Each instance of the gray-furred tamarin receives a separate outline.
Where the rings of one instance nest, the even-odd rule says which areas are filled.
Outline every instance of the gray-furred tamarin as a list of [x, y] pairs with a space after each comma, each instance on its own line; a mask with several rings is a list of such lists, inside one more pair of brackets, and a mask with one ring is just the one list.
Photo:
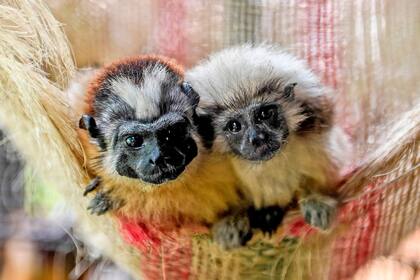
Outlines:
[[[337, 204], [334, 197], [335, 187], [339, 180], [339, 170], [349, 157], [349, 145], [344, 132], [333, 123], [333, 104], [328, 91], [302, 61], [287, 53], [272, 46], [263, 45], [254, 47], [246, 45], [220, 51], [187, 72], [186, 79], [200, 96], [199, 113], [211, 116], [215, 130], [214, 148], [229, 155], [240, 178], [248, 187], [254, 204], [257, 208], [274, 205], [286, 206], [297, 197], [302, 214], [308, 223], [321, 229], [328, 229], [333, 219]], [[223, 239], [223, 232], [234, 231], [235, 224], [226, 219], [226, 225], [219, 228], [215, 235]]]
[[188, 223], [200, 223], [206, 225], [212, 225], [224, 215], [244, 203], [242, 191], [233, 170], [229, 165], [221, 164], [224, 160], [223, 156], [210, 156], [197, 132], [195, 110], [200, 98], [189, 85], [183, 81], [183, 69], [172, 60], [157, 56], [139, 56], [118, 61], [100, 70], [90, 82], [85, 93], [85, 104], [81, 112], [79, 136], [86, 151], [88, 161], [87, 166], [89, 172], [94, 178], [86, 189], [86, 194], [97, 191], [89, 207], [93, 213], [101, 214], [109, 210], [114, 210], [130, 218], [140, 218], [157, 226], [161, 225], [171, 227]]

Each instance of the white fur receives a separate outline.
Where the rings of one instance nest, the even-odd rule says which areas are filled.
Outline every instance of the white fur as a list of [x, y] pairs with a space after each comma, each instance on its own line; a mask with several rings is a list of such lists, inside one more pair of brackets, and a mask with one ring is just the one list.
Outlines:
[[[257, 207], [276, 204], [281, 205], [287, 205], [297, 193], [301, 198], [316, 193], [331, 193], [339, 179], [339, 170], [349, 158], [350, 146], [343, 131], [335, 126], [320, 133], [299, 136], [293, 134], [289, 136], [287, 145], [272, 159], [264, 162], [252, 162], [236, 157], [232, 157], [233, 164], [240, 178], [248, 188]], [[200, 64], [187, 72], [186, 79], [201, 96], [200, 107], [216, 104], [227, 107], [235, 101], [235, 94], [246, 95], [249, 100], [253, 98], [252, 91], [264, 85], [265, 81], [282, 78], [284, 84], [297, 83], [294, 94], [302, 100], [314, 98], [329, 94], [321, 84], [319, 80], [308, 68], [304, 62], [281, 50], [265, 45], [254, 47], [246, 45], [223, 50], [211, 56]], [[222, 151], [228, 147], [218, 134], [214, 147]], [[290, 113], [291, 109], [287, 109], [285, 114]]]
[[[248, 187], [255, 205], [258, 207], [269, 205], [287, 205], [297, 193], [302, 197], [315, 193], [329, 193], [338, 181], [339, 170], [343, 167], [345, 160], [349, 158], [350, 147], [346, 141], [343, 133], [338, 127], [333, 133], [328, 133], [321, 135], [314, 135], [306, 138], [294, 136], [290, 137], [288, 144], [279, 154], [269, 161], [257, 163], [237, 158], [232, 159], [236, 171], [244, 183]], [[340, 143], [336, 142], [338, 137]]]
[[143, 79], [141, 85], [134, 84], [128, 77], [118, 77], [111, 82], [111, 90], [116, 94], [123, 98], [125, 102], [126, 102], [135, 109], [136, 115], [139, 119], [155, 117], [160, 114], [159, 105], [161, 101], [161, 85], [167, 78], [168, 73], [165, 68], [159, 65], [158, 65], [145, 69], [143, 73]]
[[263, 81], [282, 77], [285, 84], [293, 83], [297, 83], [295, 90], [296, 95], [305, 95], [314, 97], [322, 93], [319, 79], [308, 69], [305, 63], [290, 54], [276, 48], [264, 45], [253, 47], [248, 45], [229, 48], [212, 55], [206, 60], [186, 73], [186, 80], [190, 82], [195, 90], [200, 93], [201, 100], [204, 105], [215, 102], [219, 104], [229, 104], [233, 97], [232, 93], [243, 88], [254, 88], [259, 85], [261, 85]]
[[75, 112], [76, 118], [80, 117], [84, 113], [83, 110], [85, 103], [85, 98], [86, 90], [90, 81], [95, 74], [97, 69], [89, 68], [83, 68], [76, 72], [74, 77], [71, 81], [65, 93], [70, 106], [71, 106], [73, 112]]

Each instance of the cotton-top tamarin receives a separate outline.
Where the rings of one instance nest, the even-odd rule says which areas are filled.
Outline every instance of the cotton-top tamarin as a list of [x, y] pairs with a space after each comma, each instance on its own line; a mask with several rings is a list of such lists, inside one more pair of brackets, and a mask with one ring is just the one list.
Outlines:
[[93, 178], [85, 193], [97, 192], [89, 207], [93, 213], [100, 214], [112, 210], [133, 219], [139, 218], [156, 226], [160, 225], [171, 228], [175, 226], [191, 223], [211, 226], [223, 216], [245, 203], [242, 190], [233, 170], [222, 156], [211, 156], [209, 151], [204, 147], [205, 141], [199, 136], [197, 126], [198, 119], [195, 113], [199, 98], [189, 84], [183, 81], [183, 69], [172, 60], [157, 56], [139, 56], [118, 61], [100, 70], [89, 82], [84, 98], [85, 104], [82, 109], [79, 134], [87, 155], [87, 168]]
[[332, 222], [337, 204], [334, 197], [335, 187], [339, 180], [339, 170], [348, 158], [349, 148], [345, 133], [333, 123], [333, 105], [329, 92], [303, 62], [288, 53], [271, 46], [264, 45], [254, 47], [247, 45], [223, 50], [214, 54], [187, 72], [186, 79], [200, 96], [199, 113], [211, 116], [215, 130], [214, 148], [229, 155], [236, 171], [243, 183], [247, 185], [256, 208], [273, 205], [286, 206], [298, 197], [301, 212], [308, 223], [321, 229], [327, 229]]

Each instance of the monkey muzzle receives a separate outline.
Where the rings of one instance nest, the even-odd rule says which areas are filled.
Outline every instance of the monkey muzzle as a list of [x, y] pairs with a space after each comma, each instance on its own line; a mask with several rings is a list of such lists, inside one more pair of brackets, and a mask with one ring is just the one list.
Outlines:
[[245, 132], [245, 133], [238, 151], [240, 156], [248, 160], [255, 161], [263, 161], [271, 159], [278, 151], [281, 147], [281, 144], [274, 136], [262, 131], [250, 128]]
[[154, 146], [142, 161], [142, 166], [140, 166], [141, 171], [139, 176], [143, 181], [154, 184], [161, 184], [178, 178], [185, 170], [188, 165], [197, 155], [197, 146], [195, 142], [191, 137], [181, 143], [174, 145], [164, 147], [160, 146]]

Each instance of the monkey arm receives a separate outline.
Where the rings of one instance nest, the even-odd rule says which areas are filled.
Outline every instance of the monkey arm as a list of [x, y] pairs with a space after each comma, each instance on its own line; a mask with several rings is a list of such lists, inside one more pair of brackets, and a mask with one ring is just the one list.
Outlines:
[[334, 127], [324, 133], [324, 142], [322, 146], [318, 147], [319, 153], [312, 161], [312, 165], [318, 163], [316, 167], [312, 168], [308, 168], [304, 175], [301, 177], [300, 184], [297, 195], [301, 212], [306, 222], [311, 225], [320, 229], [325, 230], [329, 228], [334, 221], [339, 203], [337, 197], [337, 186], [342, 178], [340, 178], [340, 171], [351, 158], [351, 146], [348, 141], [347, 137], [339, 127]]

